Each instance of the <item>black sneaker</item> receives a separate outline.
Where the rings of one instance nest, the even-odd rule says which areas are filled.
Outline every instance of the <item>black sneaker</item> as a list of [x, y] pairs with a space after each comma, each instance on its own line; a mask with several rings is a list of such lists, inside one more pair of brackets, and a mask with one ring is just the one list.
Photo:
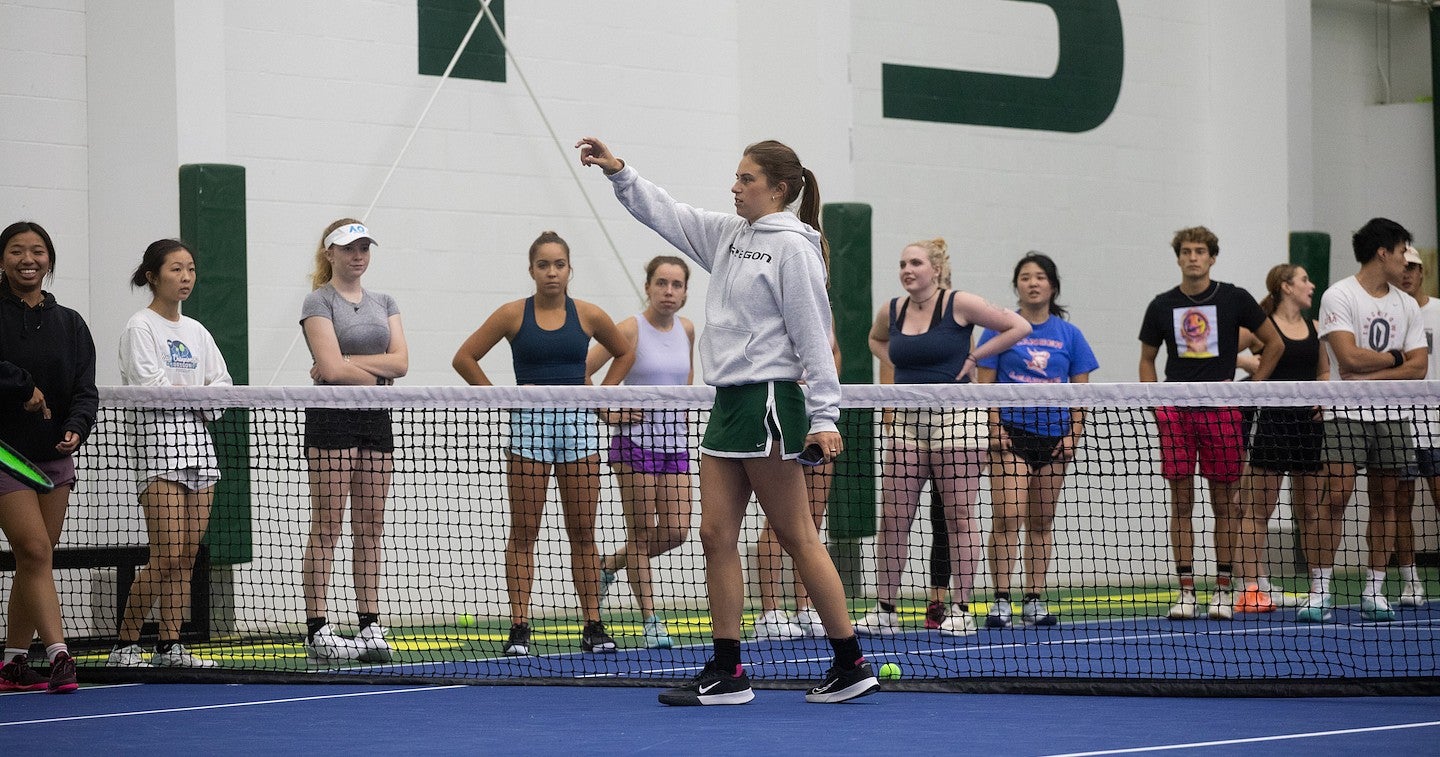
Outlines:
[[600, 621], [587, 621], [582, 634], [581, 646], [582, 651], [590, 653], [615, 653], [617, 648], [614, 640], [606, 631], [604, 624]]
[[74, 692], [79, 688], [76, 673], [76, 664], [67, 652], [59, 652], [51, 664], [51, 674], [47, 686], [48, 693], [55, 694], [62, 694]]
[[838, 703], [867, 695], [879, 690], [879, 684], [869, 663], [862, 661], [857, 667], [847, 670], [832, 666], [821, 684], [809, 690], [806, 695], [806, 701], [812, 703]]
[[659, 696], [659, 702], [666, 705], [679, 706], [720, 705], [735, 705], [749, 703], [755, 697], [748, 676], [740, 665], [731, 673], [715, 667], [712, 659], [695, 678], [685, 685], [662, 692]]
[[41, 691], [48, 689], [48, 679], [29, 667], [27, 654], [17, 654], [13, 659], [0, 666], [0, 691]]
[[508, 656], [527, 656], [529, 652], [531, 629], [528, 623], [516, 623], [511, 626], [504, 654]]
[[941, 624], [946, 620], [946, 607], [945, 603], [937, 601], [930, 601], [927, 606], [925, 617], [925, 628], [932, 630], [940, 629]]

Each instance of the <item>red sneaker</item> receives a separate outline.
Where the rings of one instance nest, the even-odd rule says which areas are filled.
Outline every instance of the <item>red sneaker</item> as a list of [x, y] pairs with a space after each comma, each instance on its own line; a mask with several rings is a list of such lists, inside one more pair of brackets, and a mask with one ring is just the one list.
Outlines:
[[1276, 606], [1269, 593], [1260, 591], [1256, 585], [1251, 584], [1239, 595], [1234, 604], [1234, 611], [1238, 613], [1268, 613], [1277, 610]]

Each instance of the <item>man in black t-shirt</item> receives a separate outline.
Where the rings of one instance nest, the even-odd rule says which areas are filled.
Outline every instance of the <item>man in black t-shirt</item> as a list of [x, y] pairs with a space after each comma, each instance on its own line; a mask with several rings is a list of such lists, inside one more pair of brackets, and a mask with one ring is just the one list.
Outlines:
[[[1214, 382], [1234, 379], [1241, 327], [1251, 330], [1264, 345], [1276, 345], [1279, 335], [1251, 295], [1235, 285], [1211, 280], [1209, 273], [1219, 253], [1218, 238], [1203, 226], [1178, 230], [1171, 243], [1183, 276], [1180, 285], [1156, 296], [1147, 308], [1139, 335], [1142, 344], [1139, 371], [1140, 382], [1157, 382], [1156, 359], [1162, 343], [1166, 348], [1165, 381]], [[1166, 616], [1172, 620], [1193, 619], [1197, 614], [1193, 561], [1194, 476], [1198, 460], [1199, 472], [1209, 482], [1212, 508], [1215, 515], [1216, 585], [1208, 610], [1209, 618], [1229, 620], [1233, 617], [1231, 565], [1238, 547], [1240, 518], [1235, 495], [1243, 464], [1243, 438], [1240, 410], [1232, 407], [1179, 408], [1155, 408], [1163, 478], [1169, 483], [1171, 506], [1169, 531], [1180, 590], [1179, 599]], [[1271, 373], [1282, 351], [1266, 349], [1253, 379], [1262, 381]]]

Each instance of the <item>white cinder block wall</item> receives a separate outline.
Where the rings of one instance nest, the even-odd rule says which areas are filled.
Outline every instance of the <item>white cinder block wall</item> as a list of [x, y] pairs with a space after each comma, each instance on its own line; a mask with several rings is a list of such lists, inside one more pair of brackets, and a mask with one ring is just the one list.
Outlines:
[[[1259, 292], [1265, 270], [1286, 257], [1286, 232], [1317, 228], [1334, 236], [1333, 279], [1353, 272], [1347, 235], [1370, 215], [1388, 214], [1413, 229], [1422, 248], [1436, 245], [1431, 107], [1413, 100], [1430, 92], [1427, 20], [1418, 8], [1391, 8], [1390, 45], [1377, 47], [1373, 5], [1359, 0], [1317, 0], [1311, 4], [1124, 0], [1125, 78], [1113, 115], [1092, 132], [1069, 134], [884, 119], [880, 107], [880, 65], [893, 62], [1033, 76], [1053, 73], [1058, 53], [1053, 15], [1041, 5], [1000, 1], [887, 3], [636, 2], [587, 4], [514, 0], [506, 4], [507, 31], [515, 58], [506, 83], [449, 80], [382, 194], [381, 185], [439, 79], [416, 74], [416, 7], [410, 0], [325, 1], [234, 0], [0, 0], [0, 220], [33, 219], [48, 225], [60, 250], [56, 295], [89, 318], [98, 341], [102, 384], [119, 381], [114, 347], [124, 319], [145, 300], [124, 283], [145, 242], [177, 233], [175, 169], [185, 162], [235, 163], [247, 167], [252, 383], [308, 383], [296, 321], [319, 231], [333, 218], [365, 212], [381, 244], [366, 283], [399, 298], [412, 346], [410, 385], [459, 383], [448, 364], [457, 344], [499, 304], [528, 293], [524, 251], [539, 231], [552, 228], [572, 241], [576, 294], [623, 318], [640, 307], [632, 286], [644, 261], [669, 249], [619, 209], [598, 171], [570, 172], [575, 138], [594, 134], [683, 201], [723, 211], [741, 146], [768, 136], [790, 142], [820, 178], [826, 201], [862, 201], [874, 205], [875, 305], [898, 292], [893, 260], [905, 242], [940, 235], [950, 240], [957, 285], [1007, 303], [1012, 262], [1027, 249], [1047, 250], [1060, 262], [1066, 301], [1101, 357], [1095, 381], [1134, 380], [1139, 319], [1148, 298], [1179, 280], [1167, 243], [1176, 228], [1202, 222], [1219, 233], [1224, 251], [1215, 275]], [[498, 382], [510, 381], [508, 353], [502, 346], [485, 363]], [[1146, 543], [1140, 557], [1165, 570], [1165, 547]], [[699, 322], [704, 306], [702, 274], [687, 312]], [[584, 199], [590, 197], [616, 246], [612, 251]], [[1154, 503], [1126, 503], [1136, 513], [1157, 513]], [[556, 148], [536, 101], [560, 139]]]

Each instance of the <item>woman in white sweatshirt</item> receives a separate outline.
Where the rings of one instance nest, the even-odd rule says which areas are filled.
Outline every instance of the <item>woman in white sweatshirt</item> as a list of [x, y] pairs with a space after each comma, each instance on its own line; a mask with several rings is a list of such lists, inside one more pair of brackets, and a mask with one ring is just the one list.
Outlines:
[[[843, 586], [812, 522], [802, 470], [795, 460], [811, 445], [827, 463], [840, 454], [844, 445], [836, 427], [840, 389], [829, 341], [831, 314], [827, 296], [824, 242], [818, 229], [820, 201], [816, 179], [788, 146], [769, 140], [746, 147], [732, 187], [736, 215], [704, 211], [678, 202], [616, 157], [602, 141], [588, 136], [577, 143], [582, 164], [599, 166], [612, 181], [617, 198], [636, 217], [711, 274], [700, 354], [706, 381], [716, 387], [715, 403], [701, 447], [702, 536], [712, 619], [714, 657], [689, 684], [661, 693], [660, 702], [673, 705], [742, 704], [754, 697], [739, 657], [744, 584], [738, 545], [740, 528], [751, 494], [755, 495], [786, 552], [790, 554], [830, 636], [836, 657], [823, 682], [806, 693], [807, 702], [840, 702], [873, 692], [879, 685], [861, 651], [848, 615]], [[803, 194], [799, 216], [785, 210]]]
[[[179, 642], [182, 619], [190, 594], [192, 572], [200, 543], [206, 531], [220, 471], [206, 422], [218, 418], [219, 412], [182, 409], [136, 412], [134, 431], [144, 456], [136, 462], [139, 497], [145, 516], [150, 548], [149, 560], [133, 581], [108, 665], [128, 667], [214, 667], [216, 662], [190, 654]], [[199, 322], [181, 314], [181, 303], [188, 299], [198, 279], [193, 252], [180, 240], [167, 239], [154, 242], [146, 249], [132, 277], [132, 286], [147, 286], [152, 292], [152, 302], [129, 319], [120, 341], [121, 374], [125, 386], [204, 386], [233, 384], [224, 359], [209, 331]], [[153, 654], [148, 656], [138, 644], [144, 619], [158, 600], [159, 608], [159, 638]]]

